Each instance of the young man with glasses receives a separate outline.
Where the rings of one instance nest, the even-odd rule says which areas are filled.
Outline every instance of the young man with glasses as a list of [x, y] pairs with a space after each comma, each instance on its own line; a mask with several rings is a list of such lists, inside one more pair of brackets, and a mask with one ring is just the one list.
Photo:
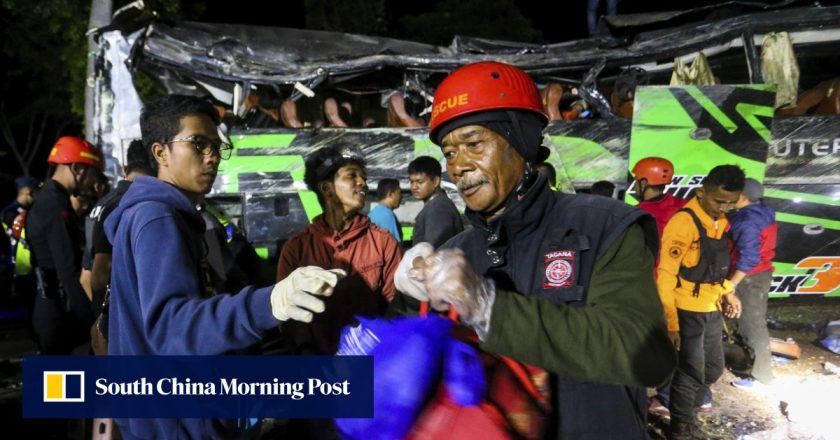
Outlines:
[[[157, 178], [138, 176], [105, 222], [106, 235], [113, 245], [108, 338], [108, 353], [115, 355], [217, 355], [243, 349], [259, 341], [264, 332], [290, 319], [308, 322], [326, 307], [318, 295], [329, 296], [343, 271], [306, 267], [295, 271], [273, 286], [262, 288], [247, 287], [235, 295], [215, 293], [209, 281], [209, 267], [203, 242], [205, 223], [196, 207], [213, 185], [220, 161], [230, 156], [231, 146], [224, 141], [218, 129], [219, 117], [210, 103], [196, 97], [169, 95], [147, 104], [141, 116], [141, 133]], [[232, 421], [192, 419], [116, 419], [124, 438], [213, 438], [239, 436]]]

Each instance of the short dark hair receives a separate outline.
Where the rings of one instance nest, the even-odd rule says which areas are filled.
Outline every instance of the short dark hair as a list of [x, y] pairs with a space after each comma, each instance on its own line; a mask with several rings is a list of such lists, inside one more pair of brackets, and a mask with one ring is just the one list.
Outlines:
[[324, 206], [324, 201], [318, 187], [321, 182], [331, 182], [340, 168], [352, 163], [359, 165], [364, 170], [366, 165], [364, 160], [359, 151], [351, 146], [342, 144], [335, 144], [321, 148], [306, 158], [304, 180], [309, 190], [315, 192], [322, 207]]
[[211, 103], [204, 99], [194, 96], [170, 94], [151, 101], [145, 105], [140, 117], [140, 125], [143, 145], [145, 145], [149, 159], [149, 164], [157, 175], [157, 164], [151, 153], [152, 145], [156, 143], [168, 143], [181, 129], [180, 120], [187, 116], [208, 116], [217, 127], [220, 123], [219, 115]]
[[735, 165], [720, 165], [712, 169], [703, 181], [703, 188], [712, 188], [721, 187], [725, 190], [730, 192], [741, 191], [744, 189], [746, 177], [744, 171], [739, 167]]
[[150, 176], [154, 175], [155, 173], [149, 162], [151, 158], [141, 140], [132, 140], [126, 152], [125, 173], [138, 172]]
[[384, 178], [379, 181], [377, 187], [376, 191], [376, 195], [378, 200], [382, 200], [395, 191], [400, 191], [400, 185], [398, 179], [388, 178]]
[[596, 181], [592, 186], [590, 190], [590, 194], [599, 195], [608, 197], [612, 197], [613, 193], [615, 189], [615, 185], [608, 181]]
[[439, 161], [429, 156], [420, 156], [409, 163], [408, 170], [409, 175], [414, 174], [423, 173], [432, 178], [437, 177], [441, 177], [442, 171]]

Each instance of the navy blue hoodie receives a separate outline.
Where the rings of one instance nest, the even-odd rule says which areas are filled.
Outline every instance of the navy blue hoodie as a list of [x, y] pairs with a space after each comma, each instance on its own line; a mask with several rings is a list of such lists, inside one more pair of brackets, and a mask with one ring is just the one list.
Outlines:
[[[204, 293], [199, 260], [195, 250], [205, 232], [205, 224], [200, 214], [186, 196], [175, 187], [155, 178], [138, 176], [105, 223], [106, 234], [113, 245], [108, 352], [113, 355], [216, 355], [247, 347], [261, 340], [264, 331], [275, 327], [280, 323], [272, 315], [270, 303], [271, 286], [259, 289], [248, 287], [235, 295], [222, 294], [209, 297]], [[124, 438], [207, 438], [220, 436], [226, 429], [225, 423], [218, 420], [186, 419], [117, 419]]]

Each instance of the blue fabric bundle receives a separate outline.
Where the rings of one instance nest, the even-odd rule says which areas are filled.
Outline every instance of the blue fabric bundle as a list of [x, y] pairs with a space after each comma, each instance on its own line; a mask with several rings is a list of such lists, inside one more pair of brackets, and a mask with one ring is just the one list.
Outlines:
[[372, 355], [374, 359], [374, 417], [370, 419], [335, 419], [336, 425], [346, 438], [361, 439], [389, 439], [402, 438], [407, 434], [426, 403], [434, 394], [442, 377], [448, 393], [460, 405], [477, 405], [482, 399], [485, 387], [484, 376], [479, 356], [475, 349], [451, 336], [453, 322], [437, 316], [430, 316], [425, 318], [413, 317], [398, 318], [393, 320], [373, 319], [358, 317], [359, 324], [352, 327], [348, 326], [342, 332], [338, 355]]

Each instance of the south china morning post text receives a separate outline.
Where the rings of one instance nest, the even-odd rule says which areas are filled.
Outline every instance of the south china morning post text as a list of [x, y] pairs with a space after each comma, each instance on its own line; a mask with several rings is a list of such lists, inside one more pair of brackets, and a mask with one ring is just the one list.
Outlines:
[[308, 396], [318, 395], [323, 396], [348, 396], [352, 393], [349, 379], [339, 382], [325, 382], [318, 378], [310, 378], [305, 381], [293, 382], [284, 382], [275, 377], [269, 382], [247, 382], [241, 381], [237, 378], [220, 378], [218, 382], [203, 382], [193, 381], [189, 377], [182, 379], [175, 377], [161, 378], [154, 382], [145, 377], [141, 378], [132, 382], [109, 382], [107, 378], [98, 378], [95, 382], [97, 396], [109, 395], [116, 396], [127, 396], [132, 395], [151, 396], [155, 395], [166, 396], [202, 396], [221, 395], [244, 396], [286, 396], [294, 400], [300, 400]]
[[367, 356], [48, 356], [33, 356], [24, 358], [24, 418], [239, 418], [250, 417], [299, 418], [367, 418], [373, 416], [373, 359]]

